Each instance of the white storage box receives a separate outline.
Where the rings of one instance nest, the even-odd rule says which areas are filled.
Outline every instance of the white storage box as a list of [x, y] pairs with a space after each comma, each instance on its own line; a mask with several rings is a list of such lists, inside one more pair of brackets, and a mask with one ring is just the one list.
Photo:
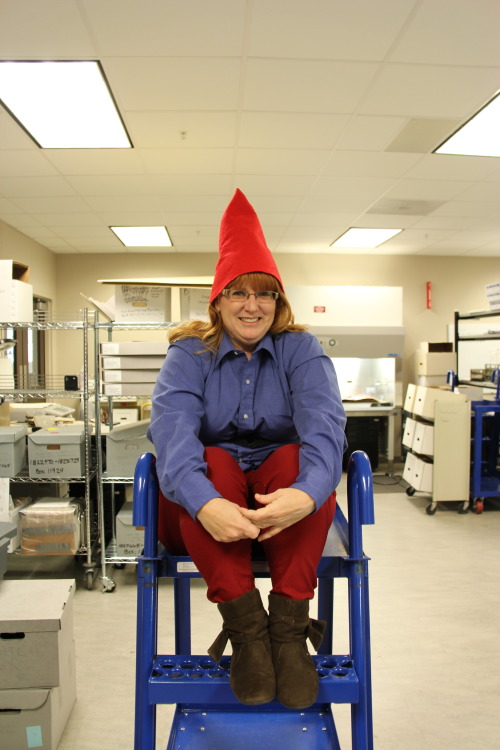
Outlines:
[[8, 426], [0, 427], [0, 477], [15, 477], [26, 465], [26, 458], [27, 448], [26, 443], [27, 427], [23, 425]]
[[105, 383], [134, 383], [138, 384], [155, 383], [159, 372], [155, 370], [124, 370], [114, 369], [108, 370], [104, 369], [102, 372], [103, 379]]
[[55, 428], [42, 429], [28, 435], [28, 446], [29, 476], [34, 478], [43, 477], [75, 478], [83, 475], [85, 467], [85, 440], [84, 429], [82, 425], [68, 425]]
[[405, 462], [403, 470], [403, 479], [411, 485], [412, 485], [413, 472], [416, 459], [416, 456], [412, 453], [408, 453], [406, 456]]
[[[7, 569], [7, 555], [11, 539], [16, 535], [16, 527], [13, 523], [2, 521], [0, 519], [0, 584], [2, 583], [4, 575]], [[2, 636], [0, 632], [0, 639]]]
[[405, 422], [404, 428], [404, 432], [402, 440], [403, 445], [407, 447], [407, 448], [411, 448], [413, 443], [413, 439], [415, 431], [416, 425], [416, 421], [408, 417]]
[[462, 394], [455, 392], [434, 388], [418, 386], [416, 390], [414, 402], [412, 410], [414, 414], [430, 420], [434, 420], [435, 405], [436, 401], [455, 403], [457, 399], [463, 402], [466, 401], [466, 397]]
[[170, 320], [171, 300], [171, 293], [169, 287], [159, 287], [136, 284], [115, 285], [114, 305], [115, 309], [115, 322], [165, 322]]
[[0, 735], [2, 739], [2, 747], [9, 750], [23, 750], [27, 748], [37, 748], [37, 750], [57, 750], [63, 733], [76, 700], [75, 648], [73, 644], [71, 655], [67, 659], [66, 668], [61, 679], [61, 684], [56, 687], [12, 690], [0, 690]]
[[146, 432], [149, 425], [149, 420], [143, 420], [136, 422], [117, 426], [106, 435], [106, 469], [108, 476], [128, 478], [133, 477], [137, 461], [141, 454], [147, 452], [154, 452], [154, 445], [146, 438]]
[[5, 322], [33, 322], [33, 289], [32, 285], [18, 280], [0, 278], [0, 321]]
[[23, 580], [5, 580], [0, 588], [0, 662], [1, 686], [3, 690], [41, 687], [48, 688], [60, 685], [63, 680], [72, 651], [73, 641], [73, 600], [76, 582], [72, 579], [37, 580], [27, 579]]
[[[11, 538], [8, 547], [8, 552], [11, 553], [17, 550], [21, 544], [21, 520], [20, 511], [28, 507], [31, 502], [31, 498], [19, 499], [14, 498], [12, 499], [9, 498], [9, 508], [0, 508], [0, 522], [8, 522], [14, 525], [15, 529], [15, 533]], [[7, 490], [7, 497], [8, 495], [8, 488]]]
[[412, 470], [412, 475], [411, 484], [414, 489], [423, 492], [432, 493], [433, 473], [433, 464], [425, 461], [415, 456], [415, 461]]
[[21, 544], [21, 550], [23, 554], [43, 555], [74, 555], [80, 546], [81, 530], [80, 522], [81, 510], [80, 504], [73, 499], [40, 498], [27, 507], [20, 510]]
[[405, 398], [404, 407], [403, 407], [405, 411], [412, 413], [413, 411], [414, 404], [417, 386], [412, 383], [408, 384]]
[[415, 360], [416, 374], [429, 376], [442, 375], [446, 376], [448, 370], [452, 370], [456, 371], [457, 363], [455, 353], [441, 352], [428, 352], [418, 351], [415, 356]]
[[163, 353], [162, 355], [140, 356], [141, 355], [109, 356], [102, 356], [101, 362], [103, 370], [135, 370], [139, 369], [146, 370], [153, 370], [157, 372], [161, 369], [165, 356]]
[[129, 356], [134, 355], [147, 356], [158, 356], [166, 354], [168, 347], [168, 342], [166, 341], [153, 341], [105, 342], [100, 344], [101, 355], [120, 356], [124, 355]]
[[140, 527], [134, 527], [132, 524], [132, 517], [133, 511], [130, 503], [126, 503], [116, 516], [116, 555], [126, 557], [136, 557], [140, 555], [144, 546], [144, 529]]
[[432, 456], [434, 452], [434, 429], [433, 425], [421, 423], [417, 423], [415, 429], [412, 446], [412, 449], [417, 453], [425, 455]]

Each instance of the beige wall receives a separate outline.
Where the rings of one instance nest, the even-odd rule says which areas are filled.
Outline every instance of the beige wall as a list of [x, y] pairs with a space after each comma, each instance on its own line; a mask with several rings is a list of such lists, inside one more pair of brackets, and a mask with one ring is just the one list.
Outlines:
[[11, 259], [30, 266], [30, 282], [33, 286], [33, 294], [52, 300], [56, 298], [56, 264], [57, 256], [49, 250], [31, 239], [4, 222], [0, 221], [0, 259]]
[[[403, 286], [405, 342], [404, 382], [411, 378], [411, 357], [421, 341], [443, 341], [447, 339], [447, 325], [453, 322], [454, 309], [464, 311], [486, 308], [485, 284], [500, 280], [500, 265], [497, 259], [481, 258], [371, 255], [355, 255], [349, 256], [324, 254], [306, 255], [277, 253], [275, 257], [285, 284], [296, 285], [326, 285]], [[97, 279], [122, 277], [127, 278], [143, 278], [167, 276], [212, 275], [217, 256], [214, 253], [182, 254], [125, 254], [121, 255], [57, 255], [57, 304], [66, 309], [79, 307], [83, 301], [80, 292], [104, 301], [112, 295], [113, 288], [97, 283]], [[426, 310], [426, 281], [432, 281], [433, 308]]]
[[[440, 341], [447, 339], [447, 325], [453, 322], [453, 310], [485, 309], [486, 305], [484, 286], [500, 279], [499, 259], [482, 258], [373, 255], [292, 254], [277, 253], [275, 257], [286, 285], [324, 285], [403, 286], [405, 339], [404, 384], [411, 378], [411, 358], [420, 341]], [[105, 301], [113, 294], [113, 288], [98, 283], [97, 279], [121, 277], [128, 278], [201, 275], [211, 275], [217, 258], [216, 253], [180, 254], [173, 253], [68, 255], [56, 255], [8, 225], [0, 221], [0, 259], [11, 258], [29, 265], [34, 293], [52, 300], [56, 317], [65, 319], [86, 304], [79, 292]], [[72, 332], [62, 332], [54, 338], [54, 374], [77, 373], [82, 366], [81, 336]], [[426, 281], [432, 281], [433, 308], [426, 309]]]

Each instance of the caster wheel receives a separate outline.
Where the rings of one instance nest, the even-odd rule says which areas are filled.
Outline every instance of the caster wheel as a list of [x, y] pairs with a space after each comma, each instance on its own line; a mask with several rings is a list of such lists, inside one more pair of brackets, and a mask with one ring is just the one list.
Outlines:
[[415, 488], [411, 487], [408, 487], [406, 490], [406, 494], [409, 496], [413, 496], [415, 493]]
[[467, 514], [469, 509], [469, 505], [468, 503], [464, 503], [464, 504], [459, 506], [458, 511], [459, 514]]
[[484, 510], [484, 502], [482, 499], [478, 500], [477, 500], [474, 506], [474, 510], [476, 514], [481, 514]]
[[437, 508], [437, 504], [432, 504], [431, 502], [426, 508], [426, 513], [429, 515], [434, 515], [436, 512]]
[[110, 593], [114, 592], [116, 588], [116, 584], [113, 580], [106, 576], [105, 576], [101, 579], [103, 586], [103, 593]]
[[119, 570], [124, 569], [125, 565], [125, 563], [115, 563], [114, 566], [115, 569]]
[[93, 589], [94, 577], [94, 571], [92, 570], [88, 570], [85, 574], [85, 586], [87, 590], [91, 590]]

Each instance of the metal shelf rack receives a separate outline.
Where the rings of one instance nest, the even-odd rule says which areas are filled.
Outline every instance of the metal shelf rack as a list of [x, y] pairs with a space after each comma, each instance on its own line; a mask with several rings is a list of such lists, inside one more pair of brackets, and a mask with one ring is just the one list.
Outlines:
[[34, 320], [29, 322], [20, 322], [10, 321], [0, 322], [0, 329], [43, 331], [81, 331], [82, 341], [83, 368], [82, 381], [77, 390], [64, 389], [64, 375], [51, 374], [41, 375], [26, 374], [10, 377], [3, 377], [0, 381], [0, 395], [4, 401], [16, 403], [42, 398], [78, 398], [82, 400], [85, 440], [84, 473], [80, 476], [61, 479], [50, 477], [31, 477], [25, 469], [9, 481], [36, 484], [54, 484], [62, 481], [70, 483], [81, 483], [85, 485], [84, 508], [84, 538], [76, 554], [84, 558], [85, 582], [87, 588], [92, 588], [95, 575], [96, 564], [95, 559], [99, 541], [95, 500], [91, 491], [91, 482], [97, 475], [95, 456], [91, 443], [91, 428], [90, 399], [94, 395], [89, 386], [88, 364], [89, 360], [89, 338], [95, 319], [93, 312], [85, 308], [63, 315], [59, 313], [57, 319], [42, 311], [34, 310]]

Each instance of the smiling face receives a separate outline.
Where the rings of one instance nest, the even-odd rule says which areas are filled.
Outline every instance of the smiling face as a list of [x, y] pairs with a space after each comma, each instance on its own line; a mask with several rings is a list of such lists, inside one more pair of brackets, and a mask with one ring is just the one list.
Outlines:
[[242, 290], [252, 294], [246, 300], [243, 294], [243, 300], [233, 300], [221, 294], [215, 304], [215, 309], [220, 313], [223, 326], [235, 348], [245, 351], [248, 357], [259, 342], [273, 325], [276, 309], [276, 302], [273, 298], [266, 300], [257, 300], [254, 293], [265, 291], [277, 291], [278, 287], [274, 278], [263, 274], [260, 279], [251, 286], [244, 277], [239, 277], [231, 282], [228, 288], [232, 290]]

